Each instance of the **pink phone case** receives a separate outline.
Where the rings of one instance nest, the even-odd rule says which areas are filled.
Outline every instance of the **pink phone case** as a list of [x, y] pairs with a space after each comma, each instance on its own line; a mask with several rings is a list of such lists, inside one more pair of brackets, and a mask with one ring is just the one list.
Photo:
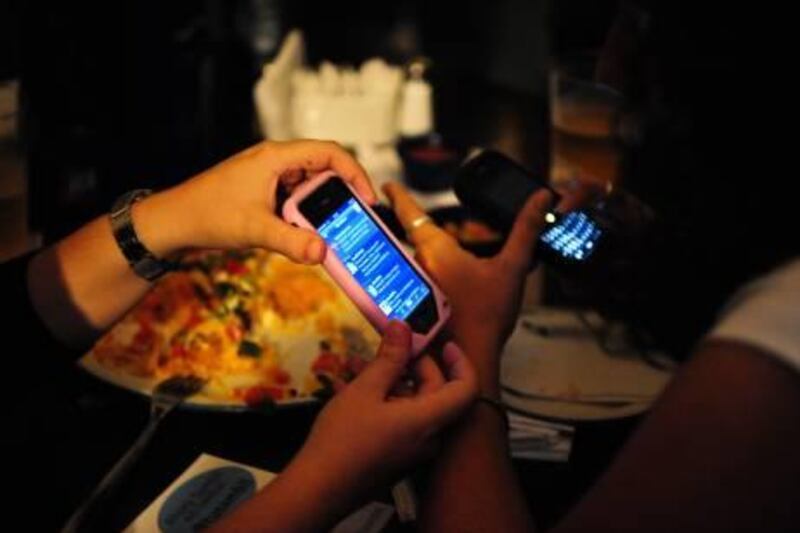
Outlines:
[[[370, 296], [357, 282], [336, 254], [329, 249], [322, 266], [356, 305], [378, 332], [382, 333], [390, 321]], [[432, 291], [439, 319], [425, 336], [412, 331], [412, 348], [414, 355], [418, 355], [438, 333], [450, 315], [449, 304], [441, 291], [407, 252], [366, 202], [360, 202], [375, 223], [380, 227], [391, 241], [429, 286]], [[299, 203], [318, 187], [337, 174], [331, 171], [325, 171], [298, 187], [284, 204], [282, 214], [285, 220], [298, 226], [316, 231], [312, 224], [303, 216], [299, 209]], [[344, 182], [353, 194], [360, 199], [357, 193], [348, 183]]]

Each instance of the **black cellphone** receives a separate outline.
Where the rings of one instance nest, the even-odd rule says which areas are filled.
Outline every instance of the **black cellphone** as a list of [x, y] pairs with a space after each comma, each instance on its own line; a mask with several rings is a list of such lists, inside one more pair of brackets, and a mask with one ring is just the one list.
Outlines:
[[[511, 229], [518, 213], [531, 195], [542, 189], [550, 190], [554, 197], [553, 205], [557, 204], [560, 197], [548, 184], [503, 154], [492, 150], [485, 150], [464, 162], [457, 172], [454, 188], [457, 198], [475, 215], [498, 231], [507, 234]], [[572, 266], [585, 264], [593, 259], [603, 244], [605, 231], [588, 211], [579, 210], [564, 214], [551, 211], [546, 214], [547, 225], [539, 238], [537, 255], [547, 262]]]

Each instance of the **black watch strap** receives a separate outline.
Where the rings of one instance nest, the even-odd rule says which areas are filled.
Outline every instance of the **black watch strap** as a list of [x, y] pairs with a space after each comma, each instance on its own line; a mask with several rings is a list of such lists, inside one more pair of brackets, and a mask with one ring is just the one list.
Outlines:
[[125, 193], [114, 202], [109, 215], [114, 236], [121, 251], [131, 267], [137, 275], [149, 281], [153, 281], [174, 267], [170, 261], [159, 259], [142, 244], [138, 237], [134, 227], [131, 212], [132, 204], [152, 194], [152, 190], [144, 189], [139, 189]]

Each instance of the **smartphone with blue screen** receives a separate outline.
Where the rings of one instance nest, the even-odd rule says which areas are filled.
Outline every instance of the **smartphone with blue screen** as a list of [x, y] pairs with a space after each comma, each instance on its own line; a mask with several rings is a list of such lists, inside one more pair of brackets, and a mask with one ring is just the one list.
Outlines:
[[[542, 189], [550, 190], [554, 198], [553, 206], [558, 203], [559, 195], [544, 182], [509, 158], [496, 151], [485, 150], [464, 163], [457, 172], [454, 189], [461, 203], [482, 220], [497, 230], [506, 234], [510, 231], [517, 215], [531, 195]], [[537, 256], [549, 263], [572, 266], [586, 264], [592, 260], [603, 246], [605, 231], [589, 212], [580, 210], [562, 214], [553, 210], [546, 214], [546, 226], [539, 237]]]
[[444, 295], [419, 266], [374, 212], [345, 181], [334, 174], [324, 173], [299, 187], [283, 205], [283, 216], [287, 221], [316, 231], [328, 245], [323, 266], [378, 331], [382, 331], [391, 319], [405, 321], [412, 331], [412, 349], [417, 353], [434, 338], [449, 316], [449, 306]]

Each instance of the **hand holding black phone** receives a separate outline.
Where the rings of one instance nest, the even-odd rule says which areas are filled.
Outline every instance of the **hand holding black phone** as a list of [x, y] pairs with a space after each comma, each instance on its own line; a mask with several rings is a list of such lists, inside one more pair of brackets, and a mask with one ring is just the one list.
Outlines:
[[[516, 217], [530, 196], [541, 189], [551, 190], [555, 206], [561, 197], [544, 182], [509, 158], [496, 151], [485, 150], [464, 163], [457, 172], [454, 189], [458, 198], [469, 210], [495, 229], [506, 234], [510, 231]], [[547, 225], [539, 238], [538, 256], [549, 263], [572, 267], [589, 263], [603, 246], [605, 238], [605, 229], [586, 211], [577, 211], [561, 214], [554, 210], [547, 213], [546, 218]]]

